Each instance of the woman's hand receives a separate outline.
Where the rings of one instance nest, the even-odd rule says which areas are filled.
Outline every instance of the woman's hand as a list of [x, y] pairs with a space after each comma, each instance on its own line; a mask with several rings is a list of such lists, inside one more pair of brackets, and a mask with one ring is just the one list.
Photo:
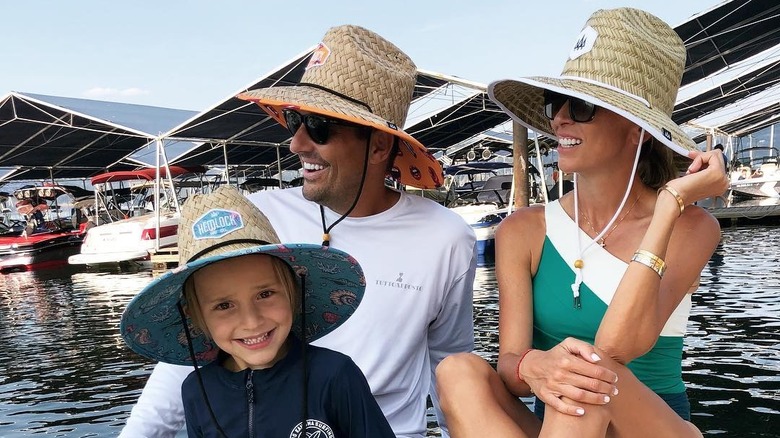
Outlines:
[[617, 394], [617, 374], [610, 370], [597, 364], [601, 360], [595, 348], [588, 343], [572, 338], [568, 338], [549, 351], [533, 350], [527, 354], [520, 364], [520, 376], [531, 388], [534, 394], [548, 406], [568, 415], [580, 416], [584, 414], [584, 407], [563, 402], [561, 396], [580, 403], [599, 405], [607, 404], [612, 396]]
[[723, 195], [728, 186], [728, 178], [724, 170], [723, 154], [718, 150], [707, 151], [709, 152], [691, 151], [688, 155], [693, 161], [689, 166], [685, 175], [670, 181], [666, 184], [679, 192], [686, 206], [700, 200]]

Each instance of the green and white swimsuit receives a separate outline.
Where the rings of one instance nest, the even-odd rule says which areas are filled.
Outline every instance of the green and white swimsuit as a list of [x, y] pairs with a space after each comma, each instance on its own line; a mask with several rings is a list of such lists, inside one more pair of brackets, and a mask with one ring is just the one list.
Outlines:
[[[545, 209], [546, 235], [538, 270], [533, 279], [534, 332], [533, 345], [536, 349], [549, 350], [567, 337], [573, 337], [593, 344], [597, 330], [609, 304], [628, 265], [597, 244], [589, 246], [581, 258], [578, 254], [578, 246], [574, 236], [575, 223], [565, 212], [557, 200], [548, 204]], [[665, 325], [655, 346], [646, 354], [630, 362], [628, 366], [638, 379], [659, 395], [685, 394], [685, 388], [681, 373], [683, 339], [691, 306], [691, 296], [686, 294]], [[574, 307], [571, 287], [575, 279], [573, 264], [579, 257], [585, 262], [582, 271], [583, 280], [580, 290], [582, 304], [580, 309]], [[584, 248], [593, 240], [578, 228], [581, 247]]]

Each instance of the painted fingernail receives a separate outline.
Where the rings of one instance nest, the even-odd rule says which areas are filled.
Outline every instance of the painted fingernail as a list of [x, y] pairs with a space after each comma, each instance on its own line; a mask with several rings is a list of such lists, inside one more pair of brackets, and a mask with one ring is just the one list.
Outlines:
[[614, 380], [614, 383], [617, 383], [618, 381], [618, 377], [617, 374]]
[[608, 396], [604, 396], [604, 403], [609, 403], [610, 399], [610, 397]]
[[615, 396], [619, 394], [619, 391], [617, 387], [615, 387], [613, 391], [613, 395], [615, 395]]
[[592, 353], [591, 356], [592, 360], [596, 361], [597, 362], [601, 360], [601, 359], [596, 353]]
[[577, 408], [576, 410], [576, 414], [579, 415], [584, 415], [585, 412], [583, 408]]

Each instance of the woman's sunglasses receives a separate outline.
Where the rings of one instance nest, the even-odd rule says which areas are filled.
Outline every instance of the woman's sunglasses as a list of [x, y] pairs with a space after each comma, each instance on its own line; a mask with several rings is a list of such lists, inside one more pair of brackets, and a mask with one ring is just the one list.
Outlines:
[[586, 123], [592, 121], [595, 115], [597, 106], [591, 103], [581, 99], [561, 94], [546, 90], [544, 93], [544, 114], [547, 119], [552, 120], [568, 100], [569, 104], [569, 115], [572, 120], [579, 123]]
[[330, 135], [330, 126], [333, 125], [347, 126], [359, 128], [364, 128], [364, 126], [345, 121], [314, 114], [302, 114], [297, 111], [290, 109], [284, 109], [282, 111], [289, 132], [294, 136], [300, 127], [304, 125], [308, 135], [316, 144], [323, 145], [328, 142]]

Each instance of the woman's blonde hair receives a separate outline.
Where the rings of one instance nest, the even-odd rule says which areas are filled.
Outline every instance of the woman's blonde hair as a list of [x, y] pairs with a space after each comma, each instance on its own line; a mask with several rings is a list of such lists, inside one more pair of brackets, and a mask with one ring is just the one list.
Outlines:
[[[289, 301], [294, 316], [299, 310], [300, 302], [300, 285], [296, 280], [299, 278], [289, 265], [277, 257], [263, 254], [260, 254], [271, 258], [271, 265], [277, 279], [282, 285], [285, 293]], [[207, 338], [211, 338], [210, 334], [204, 320], [200, 307], [194, 283], [194, 272], [185, 281], [183, 287], [183, 293], [186, 305], [185, 310], [195, 327], [203, 331]]]

